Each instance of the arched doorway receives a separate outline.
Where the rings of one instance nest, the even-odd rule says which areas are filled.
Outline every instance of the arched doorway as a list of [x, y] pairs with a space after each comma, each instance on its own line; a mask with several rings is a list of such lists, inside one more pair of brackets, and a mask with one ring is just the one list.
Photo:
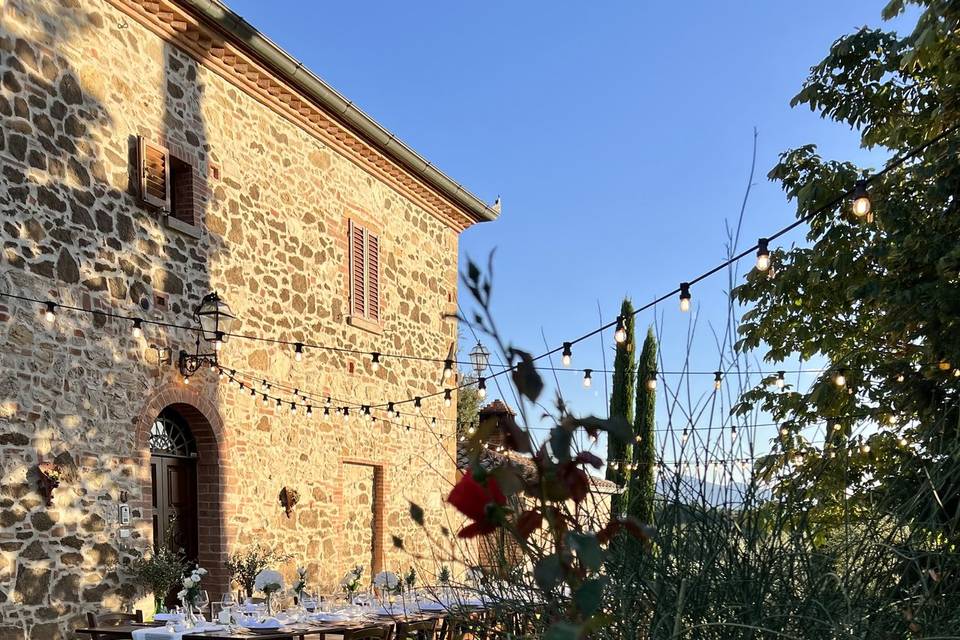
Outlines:
[[[229, 495], [231, 479], [224, 448], [225, 439], [223, 422], [216, 405], [209, 397], [178, 383], [168, 383], [158, 388], [146, 402], [137, 419], [136, 436], [143, 473], [143, 492], [136, 506], [148, 525], [152, 522], [169, 522], [169, 512], [162, 516], [153, 505], [154, 487], [163, 492], [159, 481], [165, 474], [153, 479], [153, 472], [158, 471], [154, 462], [171, 464], [169, 452], [179, 450], [181, 455], [175, 462], [193, 463], [193, 488], [186, 493], [195, 499], [193, 518], [179, 517], [178, 526], [192, 520], [187, 538], [194, 547], [193, 554], [197, 563], [209, 571], [205, 584], [211, 595], [229, 590], [229, 576], [226, 569], [227, 551], [227, 528], [225, 519], [234, 514]], [[179, 418], [179, 436], [169, 430], [171, 425], [166, 423], [162, 431], [156, 424], [160, 415]], [[165, 450], [154, 455], [154, 448]], [[169, 443], [163, 439], [164, 434], [170, 437]], [[161, 540], [154, 531], [154, 541]], [[151, 442], [156, 431], [157, 437]]]
[[152, 525], [154, 545], [181, 551], [189, 561], [198, 561], [197, 476], [198, 447], [187, 418], [173, 407], [166, 407], [156, 417], [151, 425], [149, 438], [153, 517]]

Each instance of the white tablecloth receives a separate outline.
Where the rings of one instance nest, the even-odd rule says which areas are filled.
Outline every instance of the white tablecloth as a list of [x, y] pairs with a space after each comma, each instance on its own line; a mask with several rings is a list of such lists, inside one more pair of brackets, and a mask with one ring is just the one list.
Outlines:
[[146, 628], [134, 630], [131, 634], [133, 640], [182, 640], [182, 637], [187, 634], [208, 631], [223, 630], [224, 626], [209, 624], [205, 626], [181, 631], [169, 631], [164, 627], [160, 627]]

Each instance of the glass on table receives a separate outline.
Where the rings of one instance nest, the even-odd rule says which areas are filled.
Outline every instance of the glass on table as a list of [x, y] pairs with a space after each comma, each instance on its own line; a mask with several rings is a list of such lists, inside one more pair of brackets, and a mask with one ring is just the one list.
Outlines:
[[206, 619], [204, 613], [210, 604], [210, 600], [208, 592], [205, 590], [201, 590], [196, 601], [196, 606], [198, 610], [198, 615], [201, 621], [205, 621]]

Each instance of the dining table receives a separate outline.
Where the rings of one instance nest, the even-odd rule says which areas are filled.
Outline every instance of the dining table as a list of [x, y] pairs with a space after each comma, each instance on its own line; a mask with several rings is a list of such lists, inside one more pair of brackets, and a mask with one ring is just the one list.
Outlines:
[[[399, 622], [414, 622], [443, 618], [443, 615], [412, 614], [404, 616], [371, 616], [348, 621], [324, 623], [295, 623], [282, 626], [275, 631], [255, 631], [236, 627], [232, 630], [184, 632], [180, 640], [250, 640], [254, 638], [261, 640], [293, 640], [311, 638], [322, 640], [328, 635], [341, 635], [345, 632], [365, 627], [393, 625]], [[146, 628], [164, 629], [164, 623], [132, 623], [110, 626], [81, 628], [76, 630], [79, 634], [102, 638], [130, 640], [133, 636], [133, 632]]]

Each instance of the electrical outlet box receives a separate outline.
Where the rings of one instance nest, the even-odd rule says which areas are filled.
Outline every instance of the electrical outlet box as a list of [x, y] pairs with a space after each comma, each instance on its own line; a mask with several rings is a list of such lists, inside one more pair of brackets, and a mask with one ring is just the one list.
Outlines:
[[125, 526], [130, 524], [130, 508], [128, 504], [123, 504], [119, 506], [119, 521], [120, 525]]

